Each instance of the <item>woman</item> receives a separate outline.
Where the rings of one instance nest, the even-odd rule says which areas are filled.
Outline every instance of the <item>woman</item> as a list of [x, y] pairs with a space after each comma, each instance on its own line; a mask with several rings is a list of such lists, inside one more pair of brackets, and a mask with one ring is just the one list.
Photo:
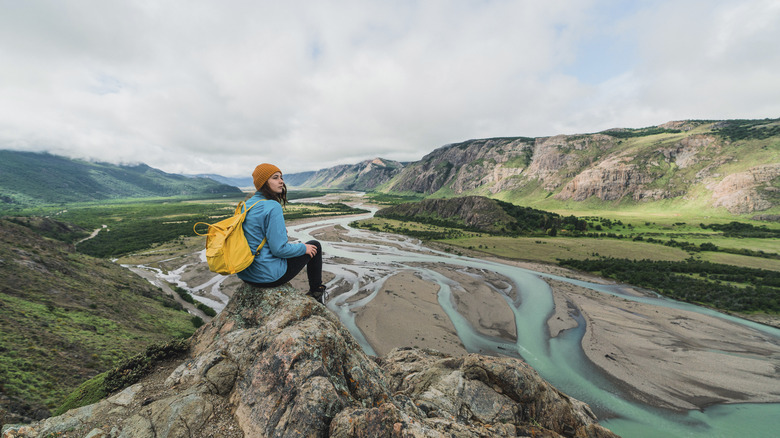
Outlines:
[[246, 202], [247, 208], [251, 208], [246, 215], [243, 225], [243, 230], [251, 249], [256, 249], [265, 237], [266, 243], [250, 266], [236, 275], [246, 283], [259, 287], [275, 287], [290, 281], [306, 266], [309, 286], [309, 294], [319, 301], [325, 290], [322, 280], [322, 252], [320, 243], [315, 240], [304, 243], [289, 243], [282, 209], [287, 203], [286, 190], [281, 171], [275, 165], [264, 163], [257, 166], [253, 173], [253, 179], [257, 192]]

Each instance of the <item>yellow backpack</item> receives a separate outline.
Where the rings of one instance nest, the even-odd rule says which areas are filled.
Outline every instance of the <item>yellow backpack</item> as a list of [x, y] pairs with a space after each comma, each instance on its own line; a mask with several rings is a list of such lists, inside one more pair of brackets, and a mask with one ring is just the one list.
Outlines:
[[[243, 231], [242, 224], [248, 211], [260, 201], [247, 208], [243, 201], [238, 204], [232, 217], [223, 220], [214, 224], [210, 224], [203, 222], [194, 223], [193, 230], [197, 235], [206, 236], [206, 257], [210, 271], [224, 275], [237, 273], [247, 268], [252, 262], [266, 242], [265, 237], [254, 253], [249, 247]], [[195, 228], [200, 224], [208, 225], [207, 233], [199, 233]]]

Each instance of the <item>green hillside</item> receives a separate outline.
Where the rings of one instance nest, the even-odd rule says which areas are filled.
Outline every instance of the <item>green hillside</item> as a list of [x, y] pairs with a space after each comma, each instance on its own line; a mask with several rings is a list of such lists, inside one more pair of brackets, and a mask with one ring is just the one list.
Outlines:
[[554, 213], [516, 205], [498, 200], [477, 196], [465, 196], [467, 197], [444, 199], [427, 199], [417, 202], [403, 203], [384, 208], [376, 212], [375, 217], [407, 221], [412, 221], [497, 235], [517, 236], [522, 235], [545, 235], [556, 230], [566, 230], [571, 232], [586, 231], [587, 222], [573, 216], [567, 217]]
[[434, 198], [448, 198], [474, 195], [483, 196], [551, 211], [564, 212], [580, 210], [653, 212], [674, 210], [680, 213], [751, 217], [757, 214], [776, 215], [780, 213], [780, 119], [711, 121], [695, 120], [681, 121], [640, 129], [612, 129], [595, 133], [532, 138], [521, 137], [476, 139], [439, 147], [418, 161], [405, 166], [402, 172], [376, 190], [389, 194], [406, 195], [411, 194]]
[[172, 299], [135, 274], [107, 260], [93, 258], [76, 252], [72, 245], [38, 235], [37, 227], [64, 237], [70, 228], [74, 233], [81, 234], [79, 230], [47, 220], [28, 222], [36, 230], [5, 220], [0, 220], [0, 351], [0, 424], [44, 417], [82, 382], [114, 366], [122, 360], [144, 350], [147, 346], [189, 336], [196, 330], [190, 316]]
[[199, 196], [226, 193], [240, 194], [239, 188], [217, 182], [208, 178], [192, 178], [166, 173], [143, 164], [128, 166], [120, 166], [104, 163], [95, 163], [71, 159], [44, 153], [35, 153], [0, 150], [0, 210], [8, 210], [45, 204], [56, 204], [126, 198], [185, 196]]

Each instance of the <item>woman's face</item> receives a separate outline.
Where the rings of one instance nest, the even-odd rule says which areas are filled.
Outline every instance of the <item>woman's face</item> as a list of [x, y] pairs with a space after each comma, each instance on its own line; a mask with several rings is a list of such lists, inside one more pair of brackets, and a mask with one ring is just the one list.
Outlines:
[[283, 178], [281, 172], [276, 172], [268, 179], [267, 184], [272, 193], [278, 194], [282, 194], [284, 190], [284, 183]]

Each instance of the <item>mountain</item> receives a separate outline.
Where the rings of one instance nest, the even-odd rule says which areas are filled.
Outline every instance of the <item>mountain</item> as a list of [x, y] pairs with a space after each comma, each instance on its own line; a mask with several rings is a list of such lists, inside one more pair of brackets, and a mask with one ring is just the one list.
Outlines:
[[236, 437], [292, 437], [317, 436], [348, 437], [521, 436], [613, 438], [617, 436], [598, 424], [589, 406], [564, 394], [542, 379], [533, 369], [520, 359], [469, 354], [458, 358], [433, 351], [413, 348], [397, 349], [382, 358], [368, 357], [339, 319], [324, 306], [288, 285], [264, 290], [245, 285], [238, 289], [222, 312], [190, 338], [189, 355], [183, 360], [156, 363], [152, 373], [103, 400], [30, 425], [6, 427], [3, 432], [17, 436], [57, 437], [112, 436], [141, 438], [169, 436]]
[[215, 174], [196, 174], [194, 175], [183, 175], [192, 178], [208, 178], [217, 182], [227, 185], [236, 187], [241, 188], [253, 187], [253, 179], [250, 177], [234, 178], [236, 177], [227, 177]]
[[734, 215], [770, 210], [777, 211], [780, 204], [780, 119], [760, 120], [696, 121], [670, 122], [659, 126], [640, 129], [613, 129], [594, 134], [568, 135], [535, 138], [521, 137], [471, 140], [438, 148], [416, 162], [407, 165], [380, 190], [388, 192], [413, 192], [435, 197], [481, 195], [529, 205], [551, 208], [585, 201], [613, 207], [661, 201], [691, 208], [723, 208]]
[[371, 190], [388, 181], [395, 176], [403, 169], [404, 165], [395, 161], [378, 158], [367, 160], [354, 165], [341, 165], [325, 169], [318, 170], [304, 179], [295, 174], [286, 177], [287, 183], [301, 188], [320, 188], [354, 190]]
[[285, 183], [290, 187], [299, 187], [306, 183], [306, 181], [314, 176], [316, 172], [314, 171], [306, 171], [308, 172], [303, 172], [283, 175]]
[[36, 153], [0, 150], [0, 207], [28, 206], [38, 204], [53, 204], [67, 202], [96, 201], [117, 198], [215, 194], [222, 193], [241, 193], [238, 188], [224, 184], [205, 178], [188, 178], [184, 176], [166, 173], [143, 164], [128, 166], [120, 166], [104, 163], [94, 163], [57, 156], [45, 153]]
[[23, 422], [44, 418], [72, 391], [85, 380], [116, 365], [117, 361], [137, 353], [151, 344], [189, 336], [195, 331], [190, 314], [181, 310], [179, 305], [143, 279], [115, 263], [77, 253], [72, 244], [40, 236], [44, 234], [66, 238], [70, 234], [81, 236], [88, 233], [75, 227], [45, 218], [19, 218], [11, 220], [0, 219], [0, 360], [0, 424]]
[[[209, 178], [220, 183], [241, 188], [241, 189], [250, 188], [254, 190], [254, 183], [252, 177], [227, 177], [215, 174], [196, 174], [194, 175], [184, 175], [193, 178]], [[315, 174], [315, 171], [308, 171], [304, 172], [283, 175], [285, 182], [289, 187], [297, 187], [303, 184]]]

